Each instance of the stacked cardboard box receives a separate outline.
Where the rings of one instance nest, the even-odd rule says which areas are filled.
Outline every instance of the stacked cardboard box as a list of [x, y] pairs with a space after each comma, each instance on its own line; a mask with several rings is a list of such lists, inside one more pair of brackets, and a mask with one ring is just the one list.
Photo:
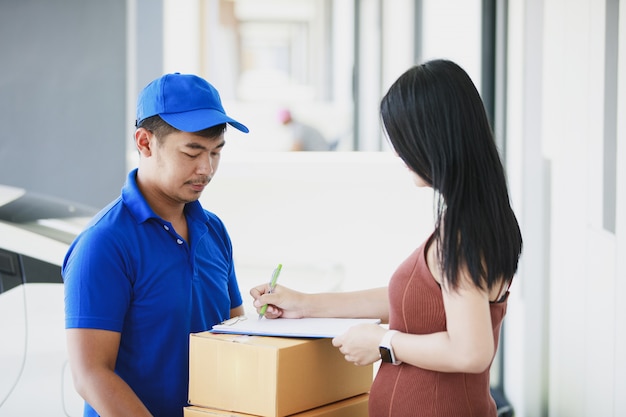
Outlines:
[[217, 334], [204, 332], [192, 334], [190, 338], [190, 363], [189, 406], [185, 410], [185, 416], [237, 416], [241, 415], [269, 417], [301, 416], [312, 417], [328, 417], [367, 416], [367, 399], [373, 376], [373, 366], [356, 366], [345, 361], [343, 355], [333, 346], [330, 339], [305, 339]]
[[[363, 394], [358, 396], [343, 400], [321, 407], [295, 414], [289, 417], [368, 417], [368, 394]], [[184, 417], [254, 417], [253, 415], [224, 410], [193, 406], [189, 406], [184, 408]]]

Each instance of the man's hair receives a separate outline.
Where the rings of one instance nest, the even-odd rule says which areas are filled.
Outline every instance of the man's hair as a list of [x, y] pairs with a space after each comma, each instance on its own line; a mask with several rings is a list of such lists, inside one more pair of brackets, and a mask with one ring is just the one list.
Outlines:
[[[166, 123], [160, 116], [156, 115], [147, 118], [140, 122], [136, 127], [139, 128], [144, 128], [154, 134], [159, 142], [160, 144], [167, 135], [181, 131]], [[226, 122], [203, 130], [197, 131], [192, 133], [209, 139], [216, 138], [225, 132], [227, 127]]]

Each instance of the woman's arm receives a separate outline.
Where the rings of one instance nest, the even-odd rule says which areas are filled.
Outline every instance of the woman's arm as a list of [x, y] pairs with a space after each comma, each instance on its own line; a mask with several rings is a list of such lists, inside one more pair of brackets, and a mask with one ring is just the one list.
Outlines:
[[410, 364], [426, 369], [444, 372], [456, 372], [479, 373], [485, 370], [491, 362], [495, 353], [495, 349], [489, 304], [489, 295], [487, 291], [477, 288], [467, 274], [461, 274], [458, 288], [453, 290], [444, 285], [442, 289], [444, 306], [446, 317], [446, 331], [424, 335], [415, 335], [400, 333], [394, 336], [391, 343], [397, 359]]
[[264, 284], [251, 289], [250, 294], [255, 299], [254, 304], [258, 312], [264, 304], [268, 304], [266, 317], [271, 318], [283, 317], [288, 318], [317, 317], [368, 318], [380, 318], [384, 323], [388, 322], [389, 311], [387, 287], [348, 292], [335, 292], [311, 294], [303, 293], [278, 285], [272, 293], [268, 293], [268, 285]]
[[[447, 331], [422, 335], [402, 333], [397, 333], [392, 337], [391, 344], [397, 360], [425, 369], [442, 372], [480, 373], [488, 367], [492, 360], [495, 351], [489, 306], [488, 294], [474, 286], [472, 282], [464, 279], [457, 290], [443, 289], [443, 297], [446, 316]], [[380, 358], [378, 350], [381, 341], [387, 330], [380, 326], [368, 324], [355, 326], [333, 340], [333, 344], [343, 353], [347, 361], [360, 365], [366, 365], [376, 361]]]

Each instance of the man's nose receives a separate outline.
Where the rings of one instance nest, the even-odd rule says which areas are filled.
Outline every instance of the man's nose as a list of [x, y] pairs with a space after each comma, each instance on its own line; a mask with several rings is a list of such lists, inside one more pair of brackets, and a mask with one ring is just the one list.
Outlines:
[[210, 157], [204, 158], [203, 157], [198, 167], [198, 172], [204, 175], [212, 175], [214, 172], [214, 163], [213, 159], [209, 156]]

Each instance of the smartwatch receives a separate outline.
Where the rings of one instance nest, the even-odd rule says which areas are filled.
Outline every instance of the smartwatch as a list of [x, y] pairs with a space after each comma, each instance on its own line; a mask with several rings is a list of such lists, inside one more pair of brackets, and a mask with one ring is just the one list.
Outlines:
[[390, 363], [394, 365], [398, 365], [403, 362], [397, 360], [396, 359], [391, 342], [392, 337], [399, 331], [393, 330], [388, 330], [383, 337], [379, 345], [379, 350], [382, 362]]

